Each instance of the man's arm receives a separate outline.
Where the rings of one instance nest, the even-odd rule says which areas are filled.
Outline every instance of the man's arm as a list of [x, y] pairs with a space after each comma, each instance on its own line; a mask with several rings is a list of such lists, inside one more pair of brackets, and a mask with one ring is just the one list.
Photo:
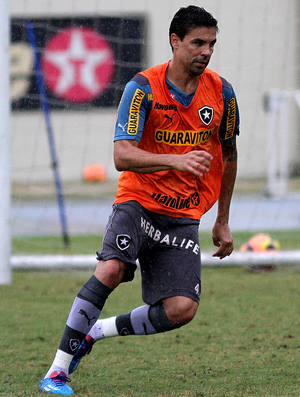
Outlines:
[[118, 171], [129, 171], [144, 174], [167, 170], [172, 169], [176, 169], [182, 171], [188, 171], [198, 177], [209, 171], [210, 164], [212, 157], [209, 153], [203, 150], [197, 150], [189, 152], [185, 154], [158, 154], [149, 152], [138, 148], [139, 142], [132, 140], [119, 140], [114, 142], [114, 156], [115, 166]]
[[220, 194], [218, 201], [218, 211], [216, 220], [212, 232], [213, 241], [215, 246], [219, 247], [217, 251], [212, 255], [221, 259], [231, 254], [234, 248], [232, 235], [228, 225], [230, 204], [233, 192], [236, 177], [237, 167], [237, 155], [236, 140], [234, 139], [228, 143], [225, 142], [222, 146], [223, 164], [223, 170]]

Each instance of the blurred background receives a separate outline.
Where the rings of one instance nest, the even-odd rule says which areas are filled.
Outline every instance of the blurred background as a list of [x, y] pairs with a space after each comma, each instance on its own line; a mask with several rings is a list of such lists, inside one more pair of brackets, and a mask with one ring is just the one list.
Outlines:
[[[12, 236], [59, 234], [61, 230], [55, 175], [60, 179], [69, 234], [102, 233], [109, 214], [117, 184], [118, 173], [114, 168], [112, 156], [114, 128], [118, 104], [125, 84], [140, 70], [168, 61], [172, 57], [168, 34], [170, 22], [177, 9], [190, 4], [175, 0], [132, 0], [128, 1], [118, 0], [9, 0], [10, 35], [11, 163], [12, 204], [11, 228]], [[241, 132], [238, 142], [239, 159], [237, 184], [232, 206], [231, 225], [233, 230], [300, 229], [300, 169], [299, 150], [300, 146], [299, 115], [300, 98], [299, 91], [299, 28], [300, 6], [297, 0], [207, 0], [194, 4], [205, 7], [219, 22], [218, 41], [209, 67], [228, 80], [234, 87], [240, 108]], [[39, 72], [43, 74], [48, 108], [43, 110], [36, 76]], [[203, 218], [202, 229], [211, 229], [215, 209]], [[34, 49], [40, 58], [40, 72], [34, 66]], [[30, 39], [28, 24], [29, 19], [34, 34], [35, 46]]]

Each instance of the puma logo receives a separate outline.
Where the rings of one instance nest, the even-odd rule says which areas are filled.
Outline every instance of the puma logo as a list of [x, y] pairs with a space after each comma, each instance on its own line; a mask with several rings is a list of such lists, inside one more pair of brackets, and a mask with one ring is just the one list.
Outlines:
[[172, 124], [173, 122], [173, 118], [174, 114], [171, 118], [169, 115], [165, 114], [164, 117], [165, 118], [171, 121]]
[[146, 323], [142, 322], [142, 325], [144, 329], [144, 334], [147, 335], [148, 335], [147, 330], [147, 328]]
[[87, 313], [84, 311], [86, 310], [80, 309], [78, 313], [82, 315], [86, 318], [88, 322], [88, 326], [90, 326], [91, 321], [97, 317], [95, 317], [89, 318]]
[[120, 125], [122, 124], [118, 123], [118, 127], [121, 128], [123, 132], [126, 132], [126, 126], [129, 124], [127, 123], [124, 125]]

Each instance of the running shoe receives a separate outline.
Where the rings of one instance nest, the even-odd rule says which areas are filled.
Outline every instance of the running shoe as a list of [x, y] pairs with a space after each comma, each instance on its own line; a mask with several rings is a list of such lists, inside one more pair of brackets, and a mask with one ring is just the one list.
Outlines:
[[82, 358], [83, 357], [91, 352], [94, 343], [94, 339], [90, 336], [88, 334], [81, 344], [74, 355], [69, 367], [69, 374], [70, 374], [75, 371], [79, 364]]
[[39, 391], [44, 393], [62, 395], [70, 395], [74, 394], [73, 390], [66, 383], [72, 381], [62, 372], [58, 373], [55, 371], [47, 378], [42, 379], [42, 380], [39, 387]]

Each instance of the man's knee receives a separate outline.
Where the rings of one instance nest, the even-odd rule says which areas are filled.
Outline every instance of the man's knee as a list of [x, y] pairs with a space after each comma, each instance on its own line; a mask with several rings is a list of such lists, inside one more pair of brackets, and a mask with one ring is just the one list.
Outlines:
[[166, 298], [163, 302], [166, 314], [168, 319], [172, 325], [176, 328], [178, 328], [190, 322], [194, 317], [197, 311], [198, 303], [191, 299], [187, 297], [181, 296], [175, 296], [177, 297]]
[[107, 286], [113, 289], [119, 285], [122, 280], [125, 273], [127, 267], [125, 263], [118, 259], [114, 258], [106, 261], [102, 260], [99, 261], [94, 274], [97, 279]]

